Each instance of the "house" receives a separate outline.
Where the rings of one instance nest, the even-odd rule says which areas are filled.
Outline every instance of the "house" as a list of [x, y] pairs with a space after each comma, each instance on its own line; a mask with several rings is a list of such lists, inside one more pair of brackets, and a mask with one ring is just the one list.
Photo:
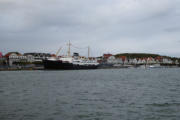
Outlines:
[[107, 60], [110, 56], [114, 56], [113, 55], [108, 53], [109, 54], [103, 54], [103, 58]]
[[146, 64], [147, 63], [147, 59], [145, 58], [139, 58], [137, 62], [137, 64]]
[[110, 56], [114, 56], [111, 54], [103, 54], [103, 62], [107, 62], [107, 60]]
[[178, 65], [179, 63], [179, 61], [177, 60], [175, 60], [175, 64]]
[[1, 51], [0, 54], [0, 66], [4, 64], [5, 58], [4, 60], [3, 55]]
[[157, 63], [154, 58], [150, 57], [148, 57], [147, 60], [147, 64], [156, 64]]
[[172, 64], [173, 62], [171, 59], [167, 58], [163, 58], [162, 61], [163, 64]]
[[139, 63], [138, 62], [137, 58], [134, 58], [132, 63], [135, 64]]
[[159, 56], [155, 58], [156, 63], [162, 63], [163, 61], [163, 57]]
[[109, 56], [107, 59], [107, 63], [114, 64], [116, 64], [116, 60], [115, 56]]
[[27, 62], [27, 60], [26, 56], [24, 56], [18, 52], [10, 52], [6, 54], [5, 57], [9, 66], [11, 66], [15, 63], [20, 62]]
[[124, 63], [122, 58], [116, 58], [116, 64], [123, 64]]
[[35, 61], [35, 59], [33, 55], [23, 55], [26, 56], [27, 60], [27, 62], [31, 63]]
[[128, 58], [127, 60], [126, 56], [120, 56], [119, 59], [122, 63], [123, 64], [128, 64]]
[[0, 58], [3, 58], [3, 55], [1, 51], [0, 54]]
[[134, 59], [130, 59], [128, 60], [129, 64], [132, 64], [136, 65], [137, 63], [137, 59], [135, 57]]

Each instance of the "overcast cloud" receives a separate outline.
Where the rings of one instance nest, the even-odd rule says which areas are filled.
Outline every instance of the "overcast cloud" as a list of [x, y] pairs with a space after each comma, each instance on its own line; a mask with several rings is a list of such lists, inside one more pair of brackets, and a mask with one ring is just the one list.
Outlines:
[[[102, 55], [104, 53], [114, 53], [112, 54], [128, 52], [134, 53], [157, 53], [163, 55], [167, 55], [180, 57], [180, 1], [178, 0], [0, 0], [0, 50], [4, 53], [11, 51], [18, 51], [22, 53], [27, 52], [46, 52], [55, 53], [59, 47], [64, 46], [61, 54], [64, 54], [66, 50], [66, 43], [70, 40], [74, 46], [82, 47], [91, 46], [91, 55], [96, 56]], [[83, 49], [79, 50], [74, 48], [73, 50], [85, 54], [87, 50]]]

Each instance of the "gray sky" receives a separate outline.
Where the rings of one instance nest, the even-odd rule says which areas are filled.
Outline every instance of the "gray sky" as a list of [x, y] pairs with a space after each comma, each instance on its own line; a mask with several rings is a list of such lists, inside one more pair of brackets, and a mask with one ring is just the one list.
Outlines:
[[[66, 43], [70, 40], [74, 46], [82, 47], [91, 46], [91, 55], [96, 56], [102, 55], [104, 53], [110, 53], [114, 54], [127, 52], [132, 53], [157, 53], [163, 55], [167, 55], [180, 57], [180, 0], [0, 0], [0, 51], [4, 53], [11, 51], [18, 51], [22, 53], [27, 52], [46, 52], [55, 53], [59, 47], [64, 47], [60, 54], [65, 54], [66, 48], [67, 48]], [[87, 53], [87, 49], [75, 49], [74, 47], [73, 51], [79, 52], [83, 55]]]

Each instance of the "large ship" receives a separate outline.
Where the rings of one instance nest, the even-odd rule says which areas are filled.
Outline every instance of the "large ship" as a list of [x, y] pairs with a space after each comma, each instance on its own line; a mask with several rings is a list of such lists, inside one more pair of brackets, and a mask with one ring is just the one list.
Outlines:
[[[63, 70], [70, 70], [87, 69], [97, 69], [99, 65], [99, 64], [96, 60], [91, 58], [90, 60], [89, 55], [89, 47], [88, 50], [88, 58], [83, 57], [79, 56], [79, 54], [78, 53], [74, 53], [72, 57], [71, 55], [70, 48], [71, 44], [69, 41], [68, 45], [69, 47], [68, 51], [68, 55], [59, 57], [55, 57], [47, 58], [43, 60], [44, 68], [44, 69], [48, 69]], [[60, 50], [60, 48], [56, 54], [57, 55]]]

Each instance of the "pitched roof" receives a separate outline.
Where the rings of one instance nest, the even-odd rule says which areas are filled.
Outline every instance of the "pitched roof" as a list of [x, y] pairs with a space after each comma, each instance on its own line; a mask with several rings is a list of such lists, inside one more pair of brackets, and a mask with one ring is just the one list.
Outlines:
[[109, 54], [103, 54], [103, 56], [106, 60], [107, 59], [111, 56], [113, 55], [111, 54], [107, 53]]

